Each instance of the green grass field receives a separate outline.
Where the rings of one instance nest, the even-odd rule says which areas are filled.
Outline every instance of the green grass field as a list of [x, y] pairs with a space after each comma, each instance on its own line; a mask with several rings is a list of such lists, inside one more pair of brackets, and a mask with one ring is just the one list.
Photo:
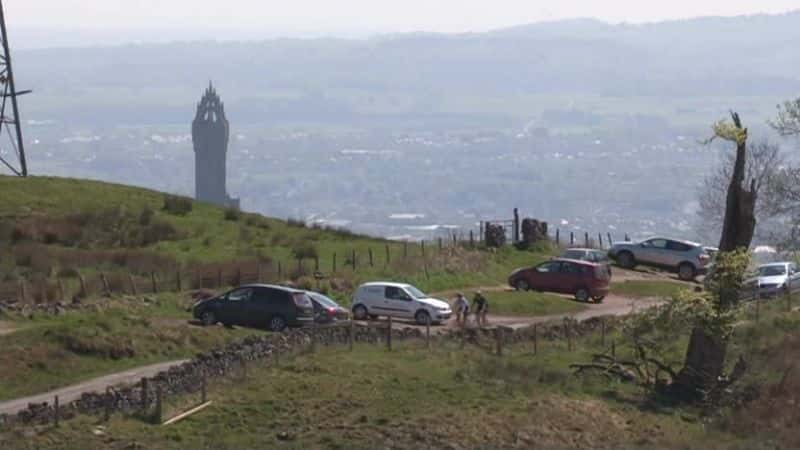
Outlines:
[[551, 294], [534, 292], [502, 291], [504, 292], [497, 292], [485, 293], [490, 302], [490, 313], [509, 315], [541, 316], [546, 315], [566, 314], [578, 312], [586, 308], [583, 304], [577, 302], [572, 299]]
[[199, 352], [212, 349], [262, 331], [244, 328], [228, 329], [220, 327], [205, 328], [186, 324], [190, 316], [181, 308], [184, 304], [175, 294], [161, 294], [145, 304], [141, 299], [115, 300], [112, 305], [93, 311], [68, 312], [61, 316], [36, 315], [31, 318], [9, 317], [20, 330], [0, 337], [0, 401], [43, 392], [97, 376], [147, 364], [192, 357]]
[[618, 295], [634, 298], [658, 297], [665, 298], [671, 298], [681, 290], [689, 288], [686, 284], [668, 281], [648, 280], [628, 280], [621, 282], [612, 282], [611, 289], [611, 293]]

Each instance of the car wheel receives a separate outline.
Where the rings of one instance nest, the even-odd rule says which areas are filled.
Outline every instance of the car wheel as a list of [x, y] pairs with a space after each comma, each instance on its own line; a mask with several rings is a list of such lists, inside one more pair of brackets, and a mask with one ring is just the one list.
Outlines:
[[689, 263], [681, 263], [678, 268], [678, 275], [681, 280], [686, 281], [691, 281], [695, 279], [696, 273], [695, 269], [693, 265]]
[[575, 296], [576, 300], [583, 302], [588, 302], [590, 295], [589, 291], [585, 288], [580, 288], [575, 292]]
[[427, 311], [423, 310], [419, 310], [415, 315], [415, 319], [418, 325], [426, 325], [431, 319], [430, 315]]
[[200, 319], [203, 326], [212, 326], [216, 324], [217, 323], [217, 319], [215, 315], [212, 311], [206, 311], [201, 314], [201, 318]]
[[359, 320], [366, 320], [368, 313], [367, 308], [363, 305], [356, 305], [353, 309], [353, 313], [354, 319]]
[[592, 299], [597, 303], [602, 303], [603, 299], [604, 301], [605, 296], [593, 296]]
[[619, 253], [618, 258], [618, 262], [620, 266], [626, 269], [632, 269], [636, 266], [636, 262], [634, 257], [632, 253], [626, 251]]
[[287, 325], [286, 321], [283, 317], [279, 316], [273, 316], [270, 320], [268, 325], [268, 329], [273, 332], [280, 332], [285, 329]]
[[531, 288], [530, 287], [527, 281], [523, 279], [522, 279], [515, 281], [515, 286], [516, 290], [521, 291], [527, 291]]

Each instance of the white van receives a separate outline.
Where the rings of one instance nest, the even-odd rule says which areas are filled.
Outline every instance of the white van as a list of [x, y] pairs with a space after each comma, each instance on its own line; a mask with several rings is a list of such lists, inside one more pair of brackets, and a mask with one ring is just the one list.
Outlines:
[[420, 325], [426, 324], [429, 319], [431, 323], [440, 323], [449, 319], [452, 314], [451, 306], [444, 301], [430, 297], [412, 285], [400, 283], [384, 282], [372, 282], [361, 285], [357, 290], [354, 297], [352, 310], [355, 319], [364, 321], [367, 317], [388, 316], [410, 319], [414, 319]]

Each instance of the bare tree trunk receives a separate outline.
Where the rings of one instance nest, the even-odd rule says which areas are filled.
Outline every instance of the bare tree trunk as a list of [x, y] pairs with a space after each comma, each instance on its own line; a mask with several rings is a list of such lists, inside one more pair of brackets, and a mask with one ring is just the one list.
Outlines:
[[[747, 130], [742, 127], [738, 113], [732, 112], [736, 136], [737, 151], [730, 183], [727, 193], [725, 214], [719, 248], [719, 252], [730, 252], [742, 248], [749, 248], [753, 235], [756, 222], [754, 213], [756, 198], [754, 186], [748, 191], [742, 186], [745, 176], [746, 146]], [[679, 373], [673, 387], [682, 397], [690, 399], [699, 399], [711, 392], [723, 373], [727, 344], [723, 338], [709, 333], [702, 328], [696, 327], [692, 333], [686, 355], [684, 366]], [[737, 291], [724, 288], [720, 290], [719, 303], [717, 307], [723, 310], [733, 305], [737, 300]], [[731, 137], [720, 136], [727, 139]]]

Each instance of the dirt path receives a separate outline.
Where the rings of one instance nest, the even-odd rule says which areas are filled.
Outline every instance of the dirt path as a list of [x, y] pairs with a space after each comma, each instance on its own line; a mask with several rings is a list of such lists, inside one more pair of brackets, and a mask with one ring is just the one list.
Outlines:
[[[657, 298], [632, 299], [611, 294], [600, 304], [591, 303], [586, 305], [586, 309], [573, 313], [538, 316], [512, 316], [488, 314], [489, 327], [498, 325], [513, 328], [523, 328], [531, 325], [561, 320], [565, 317], [571, 317], [582, 321], [593, 317], [606, 316], [621, 316], [657, 305], [663, 301]], [[426, 327], [417, 325], [413, 321], [393, 320], [393, 329], [414, 328], [424, 329]], [[455, 320], [451, 318], [448, 322], [431, 328], [432, 333], [441, 333], [444, 329], [456, 327]], [[569, 296], [564, 296], [565, 301], [574, 301]], [[470, 324], [474, 327], [474, 319], [470, 316]], [[368, 322], [360, 322], [365, 325]]]
[[84, 392], [103, 392], [108, 387], [135, 382], [144, 377], [151, 377], [162, 371], [186, 362], [186, 360], [176, 360], [132, 369], [125, 371], [103, 376], [70, 386], [54, 390], [46, 393], [0, 402], [0, 414], [14, 414], [24, 409], [31, 403], [53, 402], [55, 394], [59, 396], [59, 401], [63, 404], [79, 399]]
[[18, 330], [18, 328], [11, 323], [7, 322], [0, 321], [0, 336], [10, 334]]

